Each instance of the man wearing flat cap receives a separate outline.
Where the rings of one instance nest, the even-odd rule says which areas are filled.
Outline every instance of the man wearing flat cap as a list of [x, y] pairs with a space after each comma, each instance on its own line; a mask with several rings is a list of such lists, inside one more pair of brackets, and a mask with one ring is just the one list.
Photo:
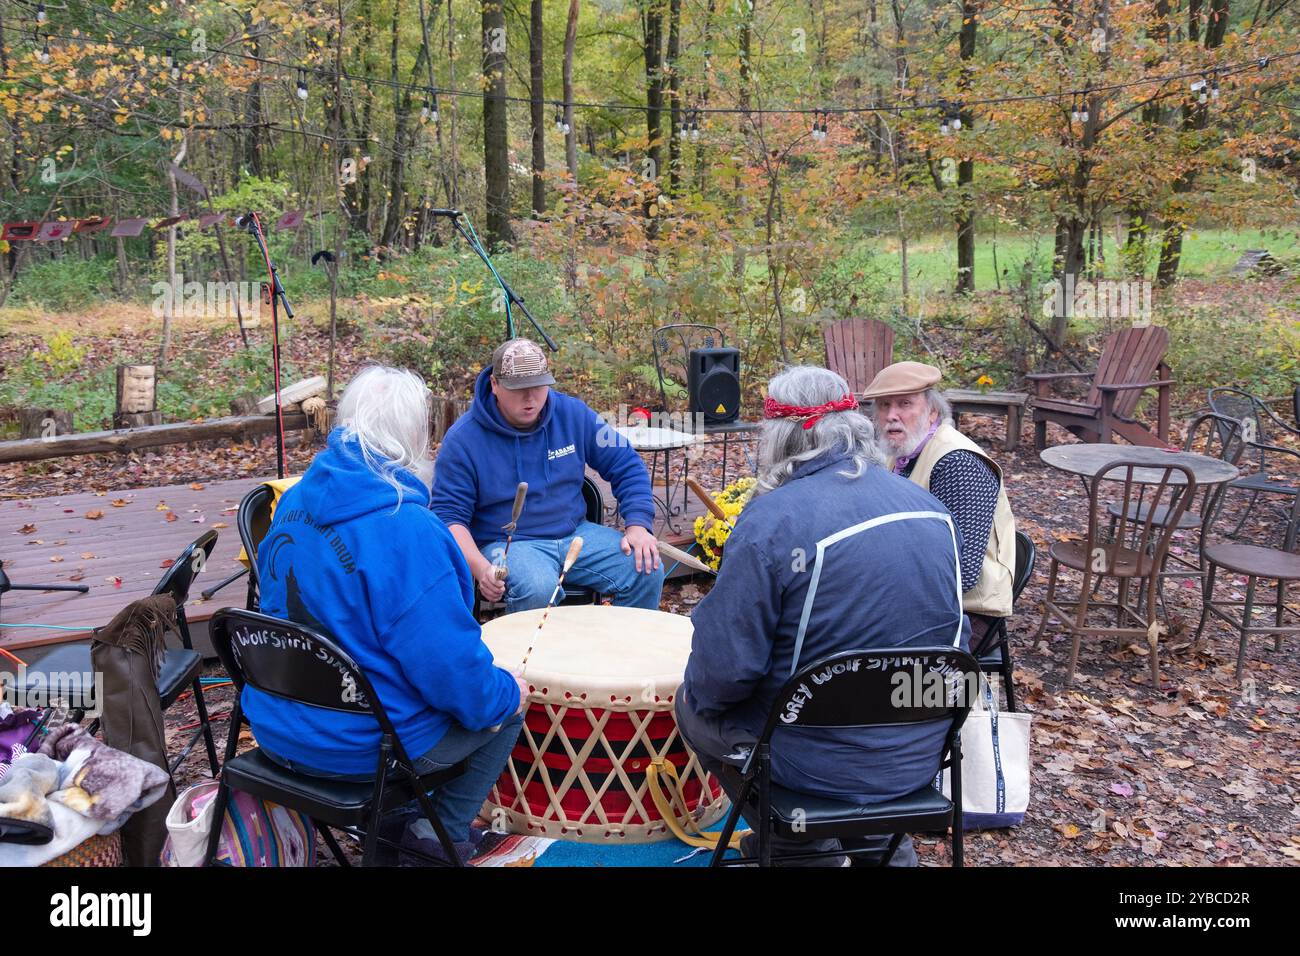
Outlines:
[[947, 506], [962, 534], [961, 569], [964, 609], [971, 621], [970, 649], [977, 655], [987, 650], [984, 642], [998, 621], [1011, 613], [1015, 555], [1015, 523], [1005, 492], [1001, 469], [978, 445], [953, 427], [950, 407], [936, 388], [942, 375], [938, 367], [907, 361], [889, 365], [878, 374], [860, 398], [874, 401], [873, 419], [880, 444], [894, 472], [927, 489]]

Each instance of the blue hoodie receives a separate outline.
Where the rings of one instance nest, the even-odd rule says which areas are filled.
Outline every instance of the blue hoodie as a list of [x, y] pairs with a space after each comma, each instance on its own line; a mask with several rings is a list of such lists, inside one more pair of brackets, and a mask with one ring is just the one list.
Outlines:
[[503, 526], [508, 523], [518, 482], [528, 481], [528, 495], [515, 535], [518, 540], [561, 539], [571, 535], [584, 517], [585, 509], [581, 488], [588, 463], [610, 484], [626, 524], [653, 529], [654, 507], [647, 469], [637, 453], [599, 415], [579, 399], [551, 389], [536, 426], [526, 432], [511, 426], [502, 416], [491, 391], [489, 366], [478, 375], [471, 409], [448, 429], [437, 458], [431, 507], [447, 525], [459, 524], [467, 527], [480, 548], [504, 537]]
[[[403, 469], [394, 472], [403, 489], [399, 507], [397, 490], [370, 470], [362, 459], [357, 441], [337, 427], [300, 481], [280, 497], [271, 527], [258, 550], [261, 611], [318, 629], [341, 645], [369, 678], [409, 755], [415, 759], [439, 742], [453, 720], [472, 732], [500, 724], [519, 707], [517, 683], [509, 672], [495, 666], [472, 612], [472, 579], [461, 552], [446, 527], [428, 508], [428, 490], [414, 474]], [[241, 700], [257, 740], [278, 755], [317, 769], [342, 774], [372, 774], [376, 769], [379, 727], [370, 716], [327, 711], [294, 703], [245, 687]]]

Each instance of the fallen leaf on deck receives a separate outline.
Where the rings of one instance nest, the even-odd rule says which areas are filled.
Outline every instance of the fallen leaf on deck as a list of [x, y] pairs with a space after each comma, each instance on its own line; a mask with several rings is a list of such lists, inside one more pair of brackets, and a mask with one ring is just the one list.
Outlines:
[[26, 524], [19, 529], [19, 533], [24, 534], [33, 534], [37, 529], [36, 524]]
[[164, 569], [169, 568], [175, 563], [175, 559], [168, 558], [163, 560], [159, 566], [159, 567]]
[[125, 507], [127, 503], [124, 499], [119, 499], [112, 500], [111, 505], [117, 508]]
[[171, 510], [169, 506], [164, 502], [161, 501], [156, 505], [155, 510], [162, 512], [169, 511]]
[[88, 552], [84, 552], [79, 556], [84, 560], [88, 560], [93, 559], [97, 557], [94, 553]]
[[86, 513], [85, 517], [90, 520], [101, 520], [105, 513], [100, 510], [93, 510]]
[[177, 515], [169, 510], [165, 516], [165, 520], [168, 522], [175, 522], [179, 520]]
[[189, 488], [193, 490], [198, 491], [204, 490], [205, 486], [201, 483], [196, 482], [189, 484]]
[[54, 555], [49, 558], [50, 563], [60, 563], [64, 561], [64, 558], [60, 555]]

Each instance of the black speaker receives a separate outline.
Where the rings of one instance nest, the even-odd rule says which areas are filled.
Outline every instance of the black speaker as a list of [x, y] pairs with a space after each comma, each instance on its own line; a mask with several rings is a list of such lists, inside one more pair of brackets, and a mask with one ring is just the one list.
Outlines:
[[706, 423], [725, 423], [734, 421], [739, 417], [740, 394], [739, 371], [739, 351], [734, 348], [699, 348], [689, 352], [688, 390], [691, 413], [702, 413]]

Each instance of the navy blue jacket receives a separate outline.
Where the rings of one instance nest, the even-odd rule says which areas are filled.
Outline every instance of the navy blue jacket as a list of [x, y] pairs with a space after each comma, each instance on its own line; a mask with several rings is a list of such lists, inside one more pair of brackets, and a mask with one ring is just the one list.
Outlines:
[[[849, 457], [834, 453], [802, 464], [785, 485], [749, 501], [727, 542], [719, 579], [693, 613], [694, 638], [684, 681], [685, 705], [716, 728], [724, 741], [751, 742], [758, 737], [779, 689], [791, 675], [800, 624], [821, 541], [824, 557], [799, 656], [800, 666], [846, 650], [913, 646], [968, 646], [969, 625], [961, 611], [957, 555], [960, 538], [944, 504], [920, 487], [873, 464], [857, 479], [843, 476], [853, 468]], [[845, 801], [878, 802], [901, 797], [920, 788], [938, 772], [941, 743], [948, 727], [947, 721], [897, 727], [861, 729], [778, 728], [773, 735], [773, 775], [778, 785]], [[894, 514], [928, 512], [932, 517], [912, 516], [854, 530], [858, 525]]]
[[505, 421], [490, 390], [490, 366], [479, 373], [470, 412], [460, 417], [447, 432], [436, 460], [432, 508], [447, 525], [459, 524], [468, 528], [479, 547], [504, 539], [503, 526], [509, 521], [518, 482], [529, 482], [528, 496], [515, 533], [516, 540], [565, 538], [573, 533], [586, 514], [581, 487], [588, 463], [609, 482], [626, 524], [653, 530], [654, 507], [647, 467], [626, 441], [581, 400], [551, 389], [535, 428], [523, 432]]
[[[518, 687], [511, 673], [495, 666], [473, 614], [473, 582], [463, 555], [446, 527], [428, 508], [428, 490], [411, 471], [395, 470], [403, 494], [374, 473], [362, 459], [357, 441], [337, 427], [300, 481], [280, 496], [271, 526], [257, 553], [262, 611], [315, 628], [340, 643], [369, 678], [410, 757], [421, 756], [439, 742], [453, 722], [475, 732], [499, 724], [518, 708]], [[324, 710], [270, 696], [246, 685], [241, 700], [257, 740], [278, 755], [320, 770], [344, 774], [370, 774], [377, 768], [379, 726], [370, 716]]]

